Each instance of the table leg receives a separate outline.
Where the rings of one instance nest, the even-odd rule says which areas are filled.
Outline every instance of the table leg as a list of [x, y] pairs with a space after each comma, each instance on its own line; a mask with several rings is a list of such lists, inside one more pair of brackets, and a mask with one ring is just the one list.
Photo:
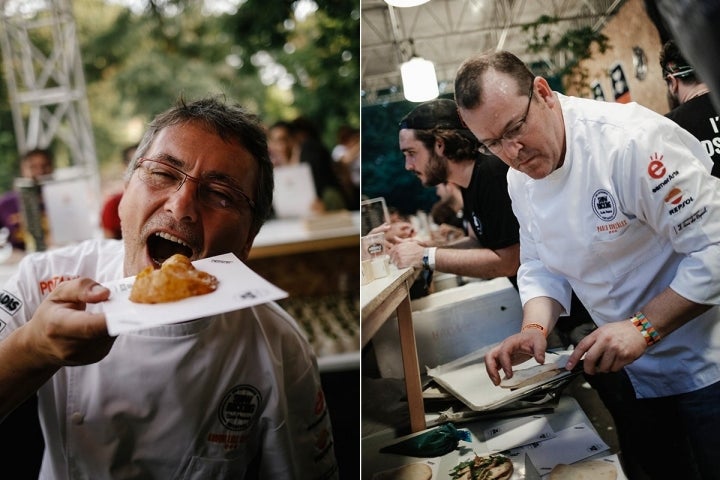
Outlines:
[[410, 419], [410, 427], [412, 432], [422, 431], [426, 428], [425, 416], [419, 366], [415, 339], [410, 299], [407, 295], [397, 308], [397, 317], [403, 366]]

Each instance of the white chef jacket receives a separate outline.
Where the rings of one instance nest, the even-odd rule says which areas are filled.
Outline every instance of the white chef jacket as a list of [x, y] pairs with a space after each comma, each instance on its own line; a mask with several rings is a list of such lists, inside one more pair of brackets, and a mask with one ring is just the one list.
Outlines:
[[[275, 304], [271, 303], [179, 324], [156, 327], [139, 332], [120, 335], [107, 356], [95, 365], [62, 368], [38, 391], [40, 416], [46, 445], [40, 479], [236, 479], [315, 479], [338, 478], [330, 422], [313, 353], [293, 320]], [[38, 305], [60, 281], [83, 276], [102, 282], [123, 278], [123, 242], [93, 240], [71, 247], [25, 257], [17, 273], [5, 286], [0, 314], [0, 340], [31, 318]]]
[[512, 168], [507, 175], [513, 208], [521, 227], [521, 265], [517, 276], [522, 302], [541, 295], [554, 298], [569, 310], [572, 287], [599, 326], [609, 322], [626, 320], [667, 286], [691, 301], [716, 306], [665, 337], [625, 368], [639, 398], [664, 396], [697, 390], [720, 380], [720, 251], [720, 180], [709, 175], [712, 163], [699, 141], [668, 119], [634, 103], [625, 105], [558, 95], [565, 123], [567, 148], [564, 164], [545, 178], [535, 180]]

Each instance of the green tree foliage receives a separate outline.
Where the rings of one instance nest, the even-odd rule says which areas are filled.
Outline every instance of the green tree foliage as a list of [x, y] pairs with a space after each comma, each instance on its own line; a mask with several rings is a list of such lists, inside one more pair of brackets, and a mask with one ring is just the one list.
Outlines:
[[[147, 122], [181, 96], [191, 99], [210, 94], [220, 94], [258, 113], [266, 123], [303, 114], [315, 121], [330, 148], [334, 144], [336, 130], [342, 124], [359, 125], [359, 0], [239, 1], [235, 11], [209, 12], [201, 0], [150, 0], [124, 3], [143, 7], [134, 10], [117, 0], [73, 0], [73, 7], [99, 163], [119, 163], [122, 147], [137, 141]], [[17, 157], [14, 139], [7, 138], [12, 124], [3, 71], [0, 83], [0, 172], [2, 181], [13, 176]], [[300, 10], [308, 13], [299, 18]]]
[[247, 52], [267, 52], [286, 69], [289, 78], [294, 80], [292, 87], [293, 109], [279, 110], [270, 113], [271, 120], [288, 119], [300, 114], [310, 118], [324, 133], [325, 142], [330, 146], [335, 140], [334, 134], [342, 124], [359, 125], [359, 56], [360, 46], [359, 17], [359, 1], [317, 1], [317, 11], [303, 19], [298, 18], [296, 7], [300, 2], [288, 1], [247, 0], [236, 15], [225, 17], [225, 30], [232, 33], [236, 43], [244, 45]]
[[523, 31], [532, 31], [531, 39], [527, 47], [528, 52], [545, 54], [551, 58], [558, 59], [555, 70], [538, 72], [538, 74], [564, 79], [568, 87], [572, 86], [579, 92], [589, 93], [588, 72], [581, 62], [591, 57], [593, 43], [600, 53], [604, 53], [610, 48], [609, 39], [598, 30], [586, 26], [563, 31], [562, 35], [557, 35], [554, 30], [554, 25], [558, 22], [558, 18], [546, 15], [542, 15], [533, 23], [523, 26]]

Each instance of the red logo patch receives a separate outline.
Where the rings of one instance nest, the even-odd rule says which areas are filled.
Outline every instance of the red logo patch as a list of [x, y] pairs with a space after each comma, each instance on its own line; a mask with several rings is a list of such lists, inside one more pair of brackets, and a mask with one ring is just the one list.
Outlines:
[[676, 187], [675, 187], [664, 197], [664, 201], [671, 204], [675, 205], [679, 204], [682, 200], [682, 190]]
[[647, 171], [651, 178], [659, 179], [666, 175], [667, 171], [664, 165], [661, 161], [665, 156], [660, 155], [659, 158], [657, 153], [654, 153], [650, 158], [650, 162], [648, 165]]

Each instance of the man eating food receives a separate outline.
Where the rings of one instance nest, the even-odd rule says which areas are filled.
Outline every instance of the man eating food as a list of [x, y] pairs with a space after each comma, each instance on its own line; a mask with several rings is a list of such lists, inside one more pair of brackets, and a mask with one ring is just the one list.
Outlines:
[[[254, 239], [272, 207], [273, 178], [264, 131], [255, 115], [211, 97], [188, 103], [183, 101], [153, 119], [126, 172], [124, 193], [119, 209], [123, 240], [91, 240], [72, 246], [27, 256], [2, 293], [15, 301], [13, 308], [0, 309], [0, 415], [1, 419], [37, 391], [45, 448], [40, 478], [132, 478], [293, 479], [338, 478], [331, 428], [313, 352], [291, 317], [273, 303], [113, 337], [108, 336], [105, 316], [98, 307], [111, 293], [99, 283], [139, 274], [147, 265], [156, 268], [177, 252], [193, 260], [231, 252], [246, 261]], [[48, 292], [37, 287], [43, 280], [61, 277], [65, 280]]]

